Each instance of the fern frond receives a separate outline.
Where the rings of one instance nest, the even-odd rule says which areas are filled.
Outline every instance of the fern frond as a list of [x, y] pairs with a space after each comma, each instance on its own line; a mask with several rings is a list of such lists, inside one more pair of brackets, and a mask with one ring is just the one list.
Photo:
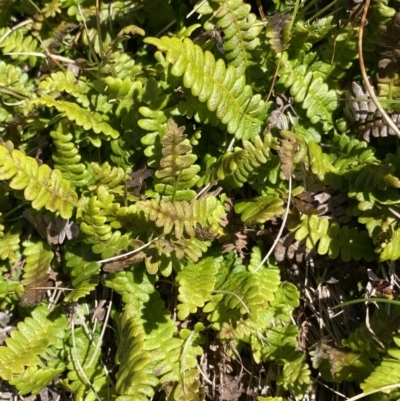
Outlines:
[[[92, 338], [89, 338], [82, 327], [75, 328], [69, 339], [68, 356], [68, 361], [67, 368], [69, 371], [68, 376], [69, 384], [69, 389], [73, 391], [75, 399], [81, 401], [85, 399], [96, 399], [95, 394], [101, 399], [105, 399], [109, 396], [115, 396], [115, 392], [111, 386], [109, 377], [107, 377], [100, 361], [101, 351], [94, 356], [96, 348], [91, 344], [99, 342], [99, 335], [98, 331], [93, 332]], [[93, 357], [93, 363], [89, 364]]]
[[56, 130], [51, 131], [50, 135], [53, 139], [53, 143], [55, 147], [55, 152], [52, 153], [52, 158], [54, 162], [54, 167], [61, 171], [65, 179], [69, 181], [74, 187], [80, 187], [88, 185], [93, 182], [93, 175], [84, 163], [80, 163], [81, 159], [78, 148], [73, 142], [73, 136], [68, 130], [67, 126], [64, 122], [60, 122], [57, 126]]
[[[103, 116], [98, 113], [93, 113], [79, 106], [78, 104], [66, 101], [57, 100], [45, 94], [42, 98], [32, 100], [32, 104], [42, 104], [48, 107], [54, 107], [61, 113], [65, 113], [66, 117], [71, 121], [74, 121], [77, 125], [82, 127], [85, 131], [92, 130], [97, 134], [102, 133], [107, 137], [114, 139], [119, 137], [119, 132], [110, 126], [106, 121], [107, 117]], [[99, 145], [95, 142], [93, 146], [100, 145]]]
[[208, 196], [197, 200], [196, 198], [190, 203], [186, 201], [178, 202], [170, 202], [163, 200], [159, 203], [156, 200], [140, 201], [136, 203], [137, 208], [145, 213], [148, 218], [156, 223], [157, 227], [163, 227], [164, 234], [169, 234], [174, 230], [175, 237], [179, 240], [183, 237], [184, 233], [190, 236], [196, 236], [195, 228], [198, 223], [205, 224], [217, 205], [216, 197]]
[[241, 188], [246, 182], [253, 181], [257, 177], [259, 167], [268, 162], [271, 157], [271, 147], [277, 146], [277, 144], [269, 133], [263, 136], [259, 135], [249, 141], [243, 140], [243, 149], [237, 146], [233, 152], [226, 152], [216, 160], [215, 164], [209, 167], [200, 179], [197, 185], [202, 185], [222, 179], [222, 184], [229, 188]]
[[259, 47], [260, 43], [259, 36], [263, 28], [262, 24], [258, 24], [256, 14], [250, 13], [251, 7], [249, 4], [245, 4], [242, 0], [211, 0], [214, 2], [220, 4], [219, 8], [214, 12], [214, 17], [218, 20], [216, 25], [224, 31], [224, 43], [225, 57], [229, 64], [234, 66], [239, 74], [245, 73], [246, 69], [253, 65], [258, 61], [253, 53]]
[[96, 257], [90, 250], [88, 245], [81, 244], [77, 245], [69, 245], [65, 257], [65, 270], [67, 270], [72, 280], [73, 291], [68, 294], [64, 300], [66, 302], [75, 302], [79, 299], [87, 295], [95, 289], [99, 281], [100, 265], [96, 261]]
[[365, 393], [377, 390], [384, 386], [392, 384], [399, 383], [400, 379], [400, 337], [397, 335], [392, 338], [397, 348], [392, 348], [387, 351], [390, 357], [383, 358], [382, 362], [378, 365], [370, 375], [360, 386]]
[[178, 299], [181, 303], [177, 305], [178, 313], [178, 318], [181, 320], [185, 320], [190, 313], [196, 313], [198, 307], [203, 307], [204, 303], [208, 301], [216, 283], [216, 274], [222, 262], [222, 257], [207, 257], [202, 259], [199, 263], [188, 262], [177, 275], [176, 280], [179, 285], [179, 292]]
[[314, 72], [308, 71], [307, 65], [301, 64], [294, 67], [288, 55], [285, 51], [280, 60], [280, 77], [278, 83], [282, 83], [286, 88], [290, 88], [290, 93], [294, 98], [295, 102], [302, 103], [302, 108], [306, 110], [306, 114], [312, 124], [319, 122], [323, 122], [323, 129], [328, 132], [333, 126], [332, 113], [338, 106], [337, 96], [335, 90], [330, 90], [327, 84], [323, 82], [323, 78], [316, 76]]
[[189, 201], [197, 194], [193, 191], [188, 190], [195, 185], [199, 177], [195, 174], [200, 170], [200, 167], [194, 164], [197, 157], [191, 153], [192, 147], [186, 135], [183, 134], [185, 127], [178, 127], [172, 119], [169, 119], [167, 123], [167, 130], [162, 141], [163, 146], [162, 153], [163, 156], [160, 161], [160, 168], [155, 173], [156, 180], [154, 189], [162, 195], [171, 196], [176, 201], [185, 200]]
[[241, 215], [241, 219], [245, 224], [250, 226], [258, 224], [262, 224], [275, 218], [282, 215], [284, 211], [283, 204], [284, 204], [283, 200], [276, 196], [272, 195], [263, 196], [235, 203], [234, 208], [235, 212]]
[[19, 255], [20, 244], [21, 236], [22, 232], [20, 224], [15, 224], [10, 226], [8, 230], [4, 234], [4, 235], [0, 237], [0, 259], [3, 260], [9, 259], [12, 263], [16, 261]]
[[146, 131], [151, 131], [143, 136], [141, 140], [142, 143], [147, 146], [143, 153], [148, 157], [147, 165], [154, 168], [159, 166], [159, 161], [161, 158], [161, 140], [163, 139], [167, 129], [167, 122], [169, 115], [165, 109], [171, 96], [163, 93], [161, 86], [152, 77], [147, 81], [145, 93], [143, 95], [143, 101], [149, 106], [143, 106], [139, 108], [139, 112], [144, 118], [139, 119], [138, 122], [139, 127]]
[[16, 330], [12, 331], [10, 337], [5, 340], [6, 346], [0, 346], [0, 376], [5, 380], [9, 381], [16, 377], [24, 373], [26, 367], [39, 365], [41, 357], [51, 345], [59, 345], [60, 339], [64, 339], [67, 326], [67, 320], [65, 316], [61, 316], [55, 320], [47, 318], [50, 312], [45, 306], [38, 306], [32, 313], [32, 317], [27, 317], [24, 321], [19, 323]]
[[101, 166], [98, 163], [92, 162], [91, 165], [94, 171], [95, 177], [95, 183], [100, 184], [106, 185], [110, 189], [114, 188], [124, 182], [127, 178], [127, 174], [130, 171], [126, 171], [120, 167], [114, 167], [110, 166], [108, 162], [104, 162]]
[[334, 222], [330, 224], [327, 218], [319, 218], [315, 215], [310, 216], [304, 215], [300, 217], [300, 224], [291, 231], [296, 231], [295, 235], [295, 239], [300, 241], [305, 239], [307, 248], [311, 249], [318, 246], [317, 250], [320, 255], [328, 254], [330, 258], [335, 259], [340, 254], [343, 261], [348, 261], [352, 259], [359, 260], [363, 258], [366, 260], [373, 260], [375, 256], [373, 251], [374, 247], [366, 231], [359, 231], [354, 228], [351, 229], [347, 226], [340, 227], [338, 223]]
[[77, 195], [70, 187], [70, 183], [62, 177], [62, 173], [58, 170], [51, 170], [47, 165], [43, 164], [40, 167], [35, 159], [26, 155], [18, 150], [9, 151], [5, 146], [0, 145], [0, 180], [7, 180], [12, 179], [9, 184], [12, 189], [19, 190], [24, 190], [24, 196], [27, 201], [31, 201], [34, 209], [38, 210], [44, 207], [48, 210], [54, 212], [58, 211], [63, 218], [67, 219], [71, 217], [73, 207], [77, 206]]
[[19, 375], [12, 378], [9, 383], [16, 387], [19, 393], [23, 395], [30, 393], [34, 395], [39, 394], [47, 386], [58, 376], [63, 373], [66, 367], [64, 363], [59, 362], [57, 367], [30, 366], [25, 369], [23, 373]]
[[216, 113], [221, 122], [227, 125], [227, 131], [239, 139], [247, 139], [255, 137], [260, 131], [266, 116], [266, 105], [259, 95], [253, 95], [250, 87], [245, 84], [245, 77], [237, 73], [233, 66], [226, 67], [222, 60], [215, 61], [214, 56], [208, 51], [204, 52], [187, 37], [183, 42], [176, 38], [163, 37], [162, 39], [152, 38], [146, 38], [145, 42], [157, 46], [159, 50], [167, 52], [166, 60], [173, 65], [171, 72], [174, 76], [183, 77], [183, 85], [191, 90], [193, 95], [199, 98], [199, 102], [206, 102], [209, 110]]
[[[2, 48], [2, 53], [36, 53], [40, 51], [39, 43], [36, 38], [29, 34], [29, 29], [25, 27], [12, 31], [10, 28], [6, 28], [0, 29], [0, 37], [3, 37], [3, 39], [0, 43], [0, 48]], [[19, 61], [23, 61], [28, 60], [30, 67], [34, 67], [37, 62], [37, 57], [33, 55], [23, 54], [12, 54], [11, 58]], [[7, 33], [11, 31], [11, 33]]]
[[117, 359], [120, 363], [120, 367], [117, 374], [116, 390], [119, 396], [116, 400], [125, 401], [146, 401], [154, 395], [154, 386], [157, 382], [152, 375], [149, 375], [144, 368], [151, 362], [151, 353], [144, 350], [146, 338], [146, 336], [140, 323], [134, 318], [130, 318], [120, 329], [119, 345]]
[[50, 95], [54, 97], [60, 92], [65, 92], [72, 95], [81, 104], [83, 108], [88, 108], [90, 104], [87, 93], [88, 93], [90, 88], [88, 84], [85, 82], [84, 77], [80, 76], [79, 78], [75, 77], [72, 71], [67, 70], [66, 72], [60, 71], [53, 73], [40, 83], [38, 88], [40, 95]]
[[[28, 241], [24, 243], [25, 248], [23, 252], [25, 259], [23, 278], [21, 283], [25, 288], [25, 290], [32, 291], [38, 291], [42, 292], [44, 290], [31, 290], [30, 287], [39, 287], [45, 285], [48, 279], [48, 273], [51, 261], [54, 255], [49, 245], [40, 241], [32, 242], [34, 241]], [[36, 303], [40, 303], [40, 299], [36, 302]]]
[[198, 262], [199, 258], [206, 252], [211, 243], [210, 241], [199, 240], [198, 238], [192, 236], [188, 239], [183, 238], [177, 241], [173, 241], [174, 249], [175, 253], [178, 259], [182, 259], [185, 255], [189, 258], [194, 262]]
[[[101, 185], [96, 188], [96, 195], [89, 198], [84, 197], [81, 202], [81, 208], [79, 216], [80, 228], [82, 232], [86, 234], [86, 241], [93, 244], [92, 251], [97, 254], [101, 254], [103, 258], [108, 258], [119, 253], [123, 249], [127, 249], [129, 243], [129, 239], [127, 235], [122, 235], [120, 231], [113, 231], [109, 221], [115, 220], [115, 216], [120, 207], [119, 203], [113, 202], [114, 196], [109, 194], [106, 186]], [[120, 227], [119, 223], [115, 224]]]

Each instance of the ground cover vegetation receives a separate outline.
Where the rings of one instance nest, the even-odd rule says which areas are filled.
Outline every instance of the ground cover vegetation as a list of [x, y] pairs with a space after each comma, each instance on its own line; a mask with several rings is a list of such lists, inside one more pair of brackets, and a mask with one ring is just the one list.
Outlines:
[[400, 118], [400, 17], [398, 1], [304, 0], [247, 1], [237, 0], [96, 0], [1, 0], [0, 13], [0, 399], [19, 397], [31, 400], [106, 400], [133, 401], [162, 400], [338, 400], [356, 396], [375, 401], [397, 400], [400, 396], [400, 308], [396, 300], [396, 262], [400, 257], [400, 151], [398, 145]]

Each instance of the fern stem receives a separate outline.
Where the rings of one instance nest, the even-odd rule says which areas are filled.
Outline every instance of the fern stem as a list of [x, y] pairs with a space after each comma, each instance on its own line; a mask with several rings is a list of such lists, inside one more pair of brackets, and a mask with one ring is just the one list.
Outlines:
[[390, 384], [392, 385], [383, 386], [376, 390], [365, 393], [360, 394], [351, 398], [348, 398], [347, 401], [355, 401], [364, 398], [368, 396], [379, 392], [383, 392], [389, 390], [400, 388], [400, 383]]
[[77, 366], [79, 371], [95, 395], [98, 401], [102, 401], [101, 400], [93, 386], [83, 369], [78, 357], [76, 349], [75, 331], [74, 328], [75, 327], [73, 319], [72, 318], [71, 327], [71, 331], [73, 347], [72, 354], [73, 352], [74, 357], [73, 359]]
[[95, 359], [100, 348], [107, 326], [111, 310], [112, 305], [112, 301], [113, 291], [111, 291], [111, 297], [110, 301], [108, 305], [107, 312], [104, 320], [102, 329], [98, 340], [95, 347], [92, 357], [87, 366], [89, 368]]
[[[329, 9], [335, 4], [339, 1], [338, 0], [334, 0], [325, 7], [324, 8], [320, 10], [315, 14], [311, 17], [309, 18], [307, 22], [310, 23], [317, 18], [322, 14]], [[340, 10], [343, 8], [339, 8], [336, 12]]]
[[400, 131], [396, 125], [383, 108], [381, 104], [375, 94], [374, 90], [369, 82], [365, 67], [363, 55], [363, 40], [364, 28], [366, 23], [366, 19], [371, 0], [366, 0], [364, 7], [359, 30], [358, 45], [358, 51], [360, 68], [362, 75], [364, 84], [368, 91], [377, 108], [382, 115], [383, 118], [396, 135], [400, 138]]
[[202, 0], [198, 5], [193, 8], [193, 10], [186, 15], [186, 18], [188, 18], [196, 12], [206, 1], [207, 0]]
[[142, 246], [132, 251], [122, 254], [106, 259], [98, 261], [97, 263], [101, 263], [99, 264], [105, 263], [123, 258], [124, 258], [131, 255], [136, 253], [146, 248], [154, 242], [158, 240], [162, 237], [162, 235], [160, 236], [155, 238], [150, 241]]
[[292, 179], [290, 175], [289, 180], [289, 185], [288, 194], [287, 205], [281, 227], [275, 240], [272, 246], [268, 252], [267, 254], [254, 271], [255, 274], [259, 269], [268, 259], [274, 250], [281, 237], [286, 224], [286, 221], [288, 216], [291, 199], [292, 189]]
[[201, 195], [203, 195], [211, 186], [210, 182], [209, 184], [207, 184], [204, 188], [199, 191], [195, 197], [195, 199], [197, 199], [201, 197]]
[[2, 43], [11, 33], [15, 31], [21, 27], [26, 25], [33, 22], [32, 21], [31, 19], [26, 19], [28, 20], [23, 21], [11, 28], [10, 29], [10, 30], [4, 33], [0, 38], [0, 43]]
[[218, 293], [230, 295], [236, 297], [242, 305], [248, 314], [251, 315], [251, 313], [247, 306], [241, 298], [236, 294], [232, 292], [223, 290], [214, 290], [213, 293]]

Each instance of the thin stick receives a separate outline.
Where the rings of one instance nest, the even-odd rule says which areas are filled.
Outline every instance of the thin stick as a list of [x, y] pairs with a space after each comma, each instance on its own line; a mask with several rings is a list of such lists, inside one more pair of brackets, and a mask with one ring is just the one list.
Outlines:
[[367, 14], [370, 3], [371, 0], [366, 0], [364, 7], [359, 30], [358, 44], [359, 62], [364, 84], [368, 91], [371, 98], [385, 121], [400, 139], [400, 131], [399, 129], [383, 108], [379, 100], [376, 96], [374, 90], [370, 84], [365, 68], [364, 60], [363, 55], [363, 40], [364, 26], [365, 28]]
[[10, 34], [21, 27], [26, 25], [33, 22], [32, 21], [31, 19], [30, 19], [26, 19], [28, 20], [23, 21], [11, 28], [10, 29], [10, 30], [4, 33], [0, 38], [0, 43], [4, 41]]
[[289, 177], [289, 190], [288, 194], [287, 205], [281, 227], [277, 236], [272, 246], [267, 254], [254, 271], [254, 273], [258, 271], [264, 264], [268, 259], [274, 250], [281, 237], [286, 224], [286, 222], [288, 215], [290, 206], [292, 189], [292, 179], [293, 178]]
[[236, 297], [242, 305], [248, 314], [250, 315], [251, 313], [250, 311], [244, 302], [238, 295], [234, 293], [229, 291], [219, 290], [214, 290], [213, 293], [218, 293], [230, 295]]
[[73, 350], [74, 358], [79, 371], [95, 395], [98, 401], [102, 401], [101, 400], [93, 386], [83, 369], [78, 357], [76, 347], [74, 324], [74, 322], [72, 318], [71, 327]]
[[108, 307], [107, 312], [99, 338], [97, 343], [96, 344], [95, 350], [90, 361], [89, 362], [87, 366], [89, 368], [93, 362], [98, 352], [107, 327], [108, 322], [111, 310], [112, 304], [112, 300], [113, 292], [111, 292], [111, 298]]
[[198, 5], [194, 7], [192, 11], [187, 14], [186, 18], [188, 18], [198, 10], [206, 1], [207, 0], [202, 0], [204, 1], [201, 1]]
[[397, 384], [386, 385], [388, 386], [383, 386], [379, 389], [365, 393], [360, 394], [354, 397], [347, 399], [347, 401], [355, 401], [363, 398], [376, 393], [385, 391], [398, 388], [400, 387], [400, 383], [395, 383]]
[[123, 258], [124, 258], [131, 255], [136, 253], [147, 247], [159, 239], [160, 239], [161, 235], [160, 237], [157, 237], [140, 247], [132, 251], [106, 259], [98, 261], [99, 264], [105, 263]]

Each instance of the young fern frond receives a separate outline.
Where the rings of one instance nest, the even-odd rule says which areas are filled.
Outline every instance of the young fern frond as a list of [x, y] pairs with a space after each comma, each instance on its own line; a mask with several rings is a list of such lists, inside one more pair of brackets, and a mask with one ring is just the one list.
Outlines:
[[284, 211], [283, 204], [284, 204], [283, 200], [278, 197], [269, 194], [269, 195], [262, 196], [255, 198], [237, 202], [234, 207], [236, 213], [241, 214], [241, 219], [245, 224], [250, 226], [258, 224], [262, 224], [268, 221], [272, 220], [282, 215]]
[[223, 60], [216, 61], [213, 55], [208, 50], [204, 53], [200, 47], [187, 38], [182, 41], [176, 38], [162, 37], [164, 38], [146, 38], [145, 42], [157, 46], [159, 50], [166, 52], [166, 59], [172, 66], [171, 74], [177, 77], [183, 77], [182, 82], [185, 87], [191, 89], [192, 95], [198, 98], [200, 102], [207, 102], [207, 108], [216, 115], [221, 122], [227, 125], [227, 131], [238, 139], [247, 139], [255, 137], [260, 132], [266, 116], [266, 104], [259, 95], [253, 95], [252, 90], [245, 82], [245, 76], [238, 73], [233, 66], [226, 67]]
[[177, 240], [182, 238], [185, 233], [190, 236], [196, 236], [195, 228], [198, 223], [207, 225], [208, 220], [217, 206], [217, 198], [210, 196], [198, 200], [194, 199], [190, 203], [186, 201], [177, 202], [170, 202], [163, 200], [159, 203], [155, 200], [139, 201], [136, 204], [137, 208], [145, 213], [148, 218], [156, 223], [157, 227], [163, 227], [164, 234], [170, 234], [174, 229], [174, 234]]
[[331, 259], [336, 259], [340, 254], [343, 261], [360, 260], [363, 258], [368, 261], [374, 259], [375, 255], [373, 251], [374, 247], [372, 241], [369, 237], [367, 231], [359, 231], [355, 228], [350, 228], [347, 226], [341, 226], [335, 222], [330, 223], [328, 219], [324, 217], [320, 218], [315, 215], [308, 216], [303, 214], [300, 219], [297, 226], [289, 229], [295, 232], [295, 239], [300, 241], [305, 240], [306, 248], [311, 249], [317, 246], [317, 252], [321, 255], [328, 254]]
[[[48, 95], [44, 95], [42, 98], [31, 100], [32, 104], [42, 104], [48, 107], [54, 107], [61, 113], [65, 113], [66, 117], [71, 121], [74, 121], [77, 125], [82, 127], [85, 131], [91, 130], [95, 133], [98, 134], [102, 133], [106, 139], [115, 139], [119, 137], [119, 132], [113, 128], [106, 121], [106, 116], [103, 116], [98, 113], [91, 112], [79, 106], [78, 104], [66, 101], [54, 99]], [[101, 146], [101, 140], [99, 144], [96, 140], [92, 145], [99, 147]]]
[[120, 365], [117, 375], [116, 390], [121, 399], [128, 401], [146, 401], [154, 395], [153, 385], [157, 382], [152, 375], [148, 374], [144, 368], [151, 362], [151, 353], [144, 350], [146, 337], [141, 324], [133, 317], [125, 322], [122, 321], [123, 325], [119, 330], [120, 335], [119, 340], [117, 359]]
[[249, 67], [260, 61], [255, 57], [254, 52], [260, 45], [260, 39], [258, 38], [263, 28], [262, 24], [258, 23], [256, 15], [250, 12], [251, 8], [250, 4], [246, 4], [241, 0], [212, 0], [208, 2], [214, 7], [214, 3], [219, 4], [219, 8], [213, 12], [213, 16], [217, 21], [216, 26], [224, 31], [224, 43], [223, 48], [225, 52], [225, 57], [229, 65], [234, 66], [239, 74], [244, 74]]
[[378, 366], [376, 366], [372, 373], [364, 381], [360, 386], [365, 393], [376, 390], [379, 390], [381, 387], [392, 384], [399, 383], [400, 379], [400, 339], [399, 335], [395, 335], [393, 338], [396, 347], [391, 348], [387, 351], [389, 356], [384, 358]]
[[215, 164], [208, 169], [199, 180], [198, 185], [204, 185], [211, 182], [215, 182], [219, 180], [225, 186], [229, 188], [241, 188], [245, 183], [253, 180], [257, 175], [259, 167], [268, 162], [271, 157], [271, 153], [270, 149], [274, 146], [273, 139], [270, 134], [266, 134], [263, 139], [260, 134], [250, 141], [243, 140], [243, 149], [237, 146], [233, 152], [227, 152], [218, 158]]
[[54, 167], [62, 172], [65, 179], [69, 181], [74, 187], [79, 187], [86, 186], [93, 182], [93, 175], [84, 163], [81, 163], [81, 156], [77, 147], [73, 142], [73, 135], [69, 132], [65, 122], [60, 122], [57, 126], [56, 130], [51, 131], [50, 135], [53, 139], [53, 143], [56, 151], [52, 153], [52, 158], [54, 163]]
[[139, 112], [143, 118], [139, 119], [137, 123], [141, 129], [149, 132], [141, 138], [141, 142], [146, 146], [144, 153], [148, 158], [147, 164], [151, 167], [158, 167], [161, 156], [161, 141], [163, 138], [167, 129], [168, 112], [165, 109], [171, 96], [162, 93], [163, 91], [159, 84], [153, 79], [149, 79], [146, 86], [146, 90], [143, 95], [143, 99], [147, 105], [139, 108]]
[[87, 295], [96, 288], [99, 281], [100, 264], [96, 262], [96, 257], [91, 251], [89, 246], [82, 244], [78, 245], [74, 244], [75, 245], [68, 245], [67, 251], [65, 254], [65, 269], [71, 277], [73, 290], [68, 294], [64, 300], [66, 302], [76, 302], [81, 298]]
[[[37, 290], [30, 288], [33, 287], [37, 287], [46, 286], [48, 278], [48, 273], [51, 261], [54, 255], [50, 246], [42, 241], [38, 241], [34, 242], [28, 242], [24, 244], [25, 248], [23, 253], [26, 258], [25, 259], [23, 278], [21, 284], [25, 287], [25, 291], [32, 292], [30, 291], [35, 291], [35, 296], [44, 293], [43, 289]], [[41, 299], [41, 295], [39, 299], [35, 299], [35, 303], [39, 303]]]
[[4, 232], [0, 239], [0, 260], [8, 260], [12, 262], [16, 261], [19, 255], [21, 236], [22, 232], [20, 224], [15, 224], [10, 226], [8, 230]]
[[67, 320], [65, 315], [51, 320], [48, 317], [50, 311], [44, 306], [38, 306], [32, 313], [32, 317], [27, 317], [24, 321], [19, 323], [16, 330], [12, 331], [10, 337], [5, 340], [7, 346], [0, 346], [0, 376], [4, 380], [10, 381], [14, 378], [18, 378], [24, 372], [27, 367], [39, 365], [40, 357], [45, 355], [47, 350], [54, 345], [60, 346], [60, 342], [65, 336], [65, 332], [67, 329]]
[[323, 128], [326, 132], [333, 128], [332, 112], [338, 107], [337, 95], [334, 90], [330, 90], [327, 84], [323, 82], [323, 79], [311, 71], [307, 71], [309, 67], [305, 64], [298, 64], [296, 67], [289, 59], [288, 55], [285, 51], [280, 59], [280, 77], [278, 83], [282, 83], [286, 88], [290, 88], [290, 93], [294, 98], [295, 102], [302, 103], [302, 108], [306, 110], [306, 114], [313, 125], [319, 122], [323, 123]]
[[114, 196], [109, 194], [105, 185], [100, 185], [96, 191], [96, 195], [89, 198], [82, 198], [81, 207], [79, 218], [81, 231], [86, 235], [86, 241], [93, 244], [92, 251], [97, 254], [101, 254], [103, 259], [108, 258], [119, 253], [122, 249], [126, 249], [129, 245], [129, 239], [127, 235], [122, 235], [120, 231], [113, 231], [112, 227], [109, 223], [109, 220], [115, 220], [115, 216], [120, 207], [119, 203], [113, 203]]
[[90, 103], [87, 95], [90, 89], [89, 85], [85, 82], [83, 77], [76, 78], [73, 72], [68, 70], [67, 72], [59, 71], [53, 73], [40, 83], [38, 89], [42, 95], [56, 95], [60, 92], [65, 92], [72, 95], [81, 104], [83, 108], [88, 108], [90, 105]]
[[101, 166], [98, 163], [92, 162], [91, 165], [94, 171], [95, 177], [95, 182], [101, 185], [107, 185], [109, 189], [115, 188], [117, 186], [123, 183], [127, 178], [127, 174], [130, 171], [126, 171], [121, 167], [114, 167], [110, 166], [108, 162], [104, 162]]
[[[0, 43], [0, 48], [2, 49], [2, 53], [36, 53], [41, 50], [38, 43], [37, 39], [28, 33], [29, 31], [25, 26], [8, 34], [10, 30], [9, 28], [4, 28], [0, 29], [0, 37], [4, 38]], [[33, 55], [25, 54], [14, 54], [10, 57], [18, 61], [23, 61], [28, 60], [30, 67], [34, 67], [37, 62], [37, 57]]]
[[184, 320], [188, 317], [190, 313], [196, 313], [198, 307], [203, 307], [205, 302], [209, 301], [216, 282], [216, 278], [217, 272], [222, 263], [222, 257], [207, 257], [202, 259], [199, 263], [188, 262], [177, 275], [177, 281], [179, 284], [179, 292], [178, 299], [181, 303], [177, 305], [179, 319]]
[[178, 127], [171, 118], [167, 123], [167, 130], [162, 142], [163, 146], [162, 153], [163, 156], [160, 161], [160, 168], [155, 173], [155, 190], [162, 195], [170, 197], [176, 201], [185, 200], [190, 201], [197, 194], [189, 189], [196, 184], [199, 177], [195, 174], [200, 170], [200, 167], [194, 164], [197, 157], [191, 153], [192, 147], [186, 135], [183, 134], [185, 127]]
[[0, 180], [10, 180], [9, 186], [15, 190], [24, 190], [24, 197], [27, 201], [31, 201], [34, 209], [38, 210], [44, 207], [48, 210], [54, 212], [59, 212], [61, 216], [66, 219], [71, 218], [73, 207], [78, 206], [77, 195], [70, 187], [70, 183], [64, 179], [62, 173], [58, 170], [51, 170], [45, 163], [39, 166], [37, 161], [18, 150], [10, 150], [6, 147], [0, 144]]

